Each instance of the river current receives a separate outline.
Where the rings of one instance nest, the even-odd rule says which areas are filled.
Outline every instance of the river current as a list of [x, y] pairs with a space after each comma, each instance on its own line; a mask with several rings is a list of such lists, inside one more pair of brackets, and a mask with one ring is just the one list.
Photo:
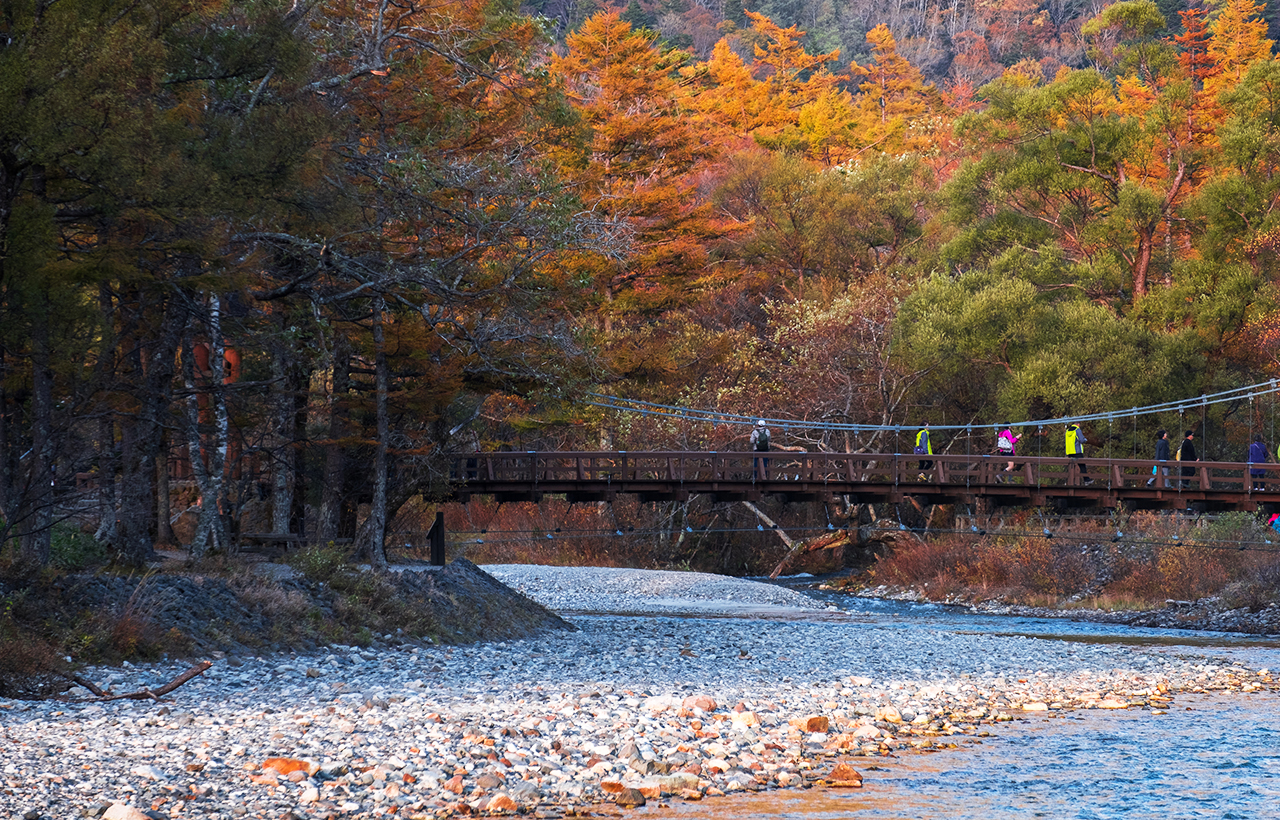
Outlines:
[[[907, 752], [872, 761], [855, 760], [865, 779], [862, 789], [846, 790], [818, 788], [730, 796], [700, 803], [650, 804], [636, 814], [686, 820], [728, 820], [747, 817], [783, 820], [907, 820], [1021, 820], [1035, 818], [1091, 820], [1150, 820], [1280, 818], [1280, 700], [1273, 692], [1247, 695], [1179, 695], [1165, 714], [1140, 709], [1039, 714], [993, 728], [992, 736], [954, 750], [924, 754]], [[1156, 647], [1157, 651], [1242, 661], [1256, 668], [1280, 669], [1280, 641], [1225, 634], [1143, 629], [1055, 620], [977, 616], [955, 608], [820, 595], [826, 603], [838, 605], [843, 616], [898, 628], [1022, 634], [1045, 640], [1130, 643]]]

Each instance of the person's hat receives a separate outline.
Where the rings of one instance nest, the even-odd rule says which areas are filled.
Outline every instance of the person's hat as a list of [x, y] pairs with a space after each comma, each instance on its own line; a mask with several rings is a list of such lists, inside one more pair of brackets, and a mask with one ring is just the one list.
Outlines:
[[763, 419], [758, 419], [756, 423], [758, 427], [759, 426], [765, 426], [766, 424], [765, 420]]

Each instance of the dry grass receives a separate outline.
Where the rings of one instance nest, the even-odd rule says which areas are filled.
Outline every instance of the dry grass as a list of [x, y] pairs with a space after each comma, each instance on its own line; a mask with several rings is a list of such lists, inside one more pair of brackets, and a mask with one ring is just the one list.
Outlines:
[[1126, 610], [1161, 608], [1169, 600], [1195, 600], [1222, 594], [1232, 604], [1258, 610], [1280, 599], [1280, 551], [1272, 552], [1262, 539], [1268, 536], [1255, 517], [1245, 514], [1221, 515], [1210, 524], [1182, 516], [1147, 514], [1058, 526], [1051, 537], [975, 536], [950, 535], [900, 544], [891, 554], [881, 557], [870, 573], [875, 582], [921, 589], [931, 599], [979, 601], [995, 599], [1032, 606]]

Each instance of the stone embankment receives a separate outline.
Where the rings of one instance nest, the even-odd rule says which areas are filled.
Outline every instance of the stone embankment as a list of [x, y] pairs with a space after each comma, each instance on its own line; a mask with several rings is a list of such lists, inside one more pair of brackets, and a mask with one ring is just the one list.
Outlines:
[[[542, 818], [657, 801], [702, 799], [730, 792], [806, 786], [853, 787], [861, 781], [858, 770], [884, 756], [972, 743], [1022, 715], [1076, 709], [1144, 709], [1156, 719], [1182, 691], [1274, 691], [1272, 673], [1214, 657], [1213, 650], [1138, 648], [933, 630], [864, 621], [818, 608], [803, 596], [763, 584], [690, 574], [494, 567], [495, 576], [566, 612], [647, 611], [647, 616], [571, 615], [576, 632], [554, 631], [523, 640], [451, 647], [387, 645], [374, 650], [343, 646], [305, 655], [217, 657], [212, 669], [158, 702], [75, 703], [0, 701], [0, 814], [21, 818], [137, 818], [425, 817], [522, 811]], [[164, 683], [186, 664], [87, 670], [84, 676], [123, 692]], [[764, 617], [724, 617], [746, 609]]]

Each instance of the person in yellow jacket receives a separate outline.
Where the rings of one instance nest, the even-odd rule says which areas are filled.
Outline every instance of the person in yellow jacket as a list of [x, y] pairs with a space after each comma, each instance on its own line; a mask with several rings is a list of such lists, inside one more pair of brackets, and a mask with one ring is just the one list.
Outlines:
[[[1070, 423], [1066, 426], [1065, 441], [1066, 457], [1073, 459], [1083, 459], [1084, 445], [1088, 441], [1076, 423]], [[1079, 464], [1079, 470], [1084, 484], [1092, 484], [1093, 480], [1086, 475], [1086, 468], [1085, 464]]]
[[[918, 432], [915, 440], [914, 453], [921, 455], [932, 455], [933, 453], [929, 430], [929, 424], [926, 420]], [[926, 478], [925, 471], [932, 469], [933, 465], [933, 460], [920, 460], [919, 465], [920, 474], [918, 477], [921, 481]]]

